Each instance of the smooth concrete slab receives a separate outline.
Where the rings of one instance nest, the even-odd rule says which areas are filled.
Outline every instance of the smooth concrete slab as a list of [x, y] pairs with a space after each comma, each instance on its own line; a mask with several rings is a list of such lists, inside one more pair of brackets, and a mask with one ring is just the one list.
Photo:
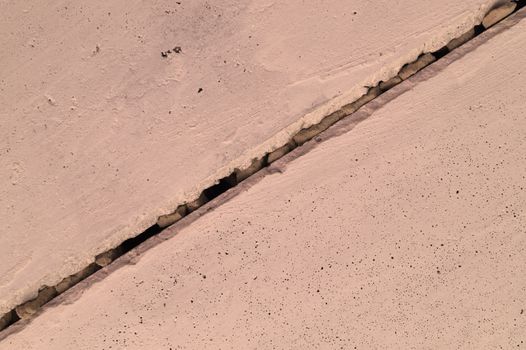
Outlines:
[[285, 1], [126, 1], [37, 1], [1, 1], [0, 72], [0, 211], [2, 225], [0, 239], [0, 315], [33, 296], [42, 285], [53, 285], [90, 264], [95, 256], [154, 224], [158, 216], [170, 213], [182, 202], [195, 199], [198, 193], [237, 167], [249, 164], [253, 158], [284, 144], [290, 135], [361, 95], [367, 86], [394, 75], [403, 64], [415, 59], [422, 51], [435, 50], [477, 23], [496, 1], [484, 0], [425, 2], [411, 0], [370, 2], [335, 0], [307, 4], [301, 0]]
[[189, 224], [179, 223], [167, 231], [178, 234], [132, 259], [132, 264], [118, 266], [108, 275], [96, 273], [89, 288], [77, 288], [64, 296], [66, 302], [49, 308], [29, 324], [0, 342], [0, 349], [272, 349], [475, 349], [520, 348], [526, 339], [526, 253], [526, 180], [526, 126], [524, 97], [526, 82], [523, 62], [526, 55], [526, 20], [510, 28], [499, 25], [448, 56], [391, 90], [360, 112], [367, 119], [357, 124], [348, 119], [328, 131], [323, 142], [304, 145], [312, 150], [294, 159], [292, 154], [272, 164], [268, 175], [240, 189], [235, 197]]

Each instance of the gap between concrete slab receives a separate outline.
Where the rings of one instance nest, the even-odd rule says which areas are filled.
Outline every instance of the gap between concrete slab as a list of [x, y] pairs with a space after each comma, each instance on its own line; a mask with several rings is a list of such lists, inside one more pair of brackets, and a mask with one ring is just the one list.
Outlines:
[[[10, 334], [19, 330], [41, 311], [44, 305], [58, 305], [64, 298], [76, 298], [70, 288], [76, 285], [80, 288], [86, 287], [104, 277], [121, 266], [132, 263], [140, 254], [163, 241], [174, 236], [174, 230], [163, 230], [177, 222], [181, 221], [176, 229], [180, 229], [254, 184], [267, 174], [279, 171], [284, 164], [310, 151], [317, 143], [349, 131], [356, 125], [371, 115], [374, 111], [411, 88], [410, 84], [398, 89], [393, 88], [412, 77], [418, 72], [448, 55], [451, 62], [458, 59], [470, 50], [461, 51], [456, 57], [451, 57], [450, 53], [475, 38], [504, 19], [526, 6], [526, 0], [507, 1], [488, 12], [481, 23], [462, 35], [452, 40], [445, 46], [434, 52], [423, 53], [418, 59], [403, 66], [396, 76], [385, 82], [381, 81], [375, 86], [369, 87], [368, 92], [353, 102], [344, 106], [339, 110], [325, 117], [317, 124], [301, 130], [284, 145], [258, 159], [254, 159], [249, 167], [236, 170], [228, 176], [218, 180], [216, 184], [204, 190], [198, 198], [191, 202], [181, 204], [173, 213], [159, 217], [157, 223], [135, 237], [126, 240], [118, 246], [95, 257], [95, 262], [75, 274], [65, 278], [55, 286], [43, 286], [39, 291], [37, 298], [26, 302], [0, 317], [0, 331], [4, 329], [0, 336], [0, 341]], [[493, 36], [514, 25], [526, 16], [522, 10], [520, 15], [516, 15], [508, 25], [502, 25], [480, 41], [487, 41]], [[119, 264], [112, 264], [117, 259], [126, 255], [127, 259], [119, 259]], [[336, 123], [340, 124], [335, 128], [331, 128], [331, 132], [324, 132]], [[283, 158], [276, 167], [270, 165]], [[422, 74], [420, 81], [429, 78]], [[97, 277], [93, 275], [102, 268]], [[430, 74], [436, 75], [440, 69]], [[237, 191], [228, 191], [235, 187]], [[312, 138], [317, 142], [309, 142]], [[61, 297], [56, 297], [68, 291]]]

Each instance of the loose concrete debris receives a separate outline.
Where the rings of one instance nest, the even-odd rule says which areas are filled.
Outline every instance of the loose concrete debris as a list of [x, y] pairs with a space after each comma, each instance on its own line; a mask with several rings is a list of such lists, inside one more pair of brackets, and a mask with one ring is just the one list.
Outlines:
[[201, 195], [195, 200], [186, 204], [189, 213], [194, 211], [206, 203], [208, 200], [204, 194], [205, 193], [201, 193]]
[[85, 268], [81, 271], [75, 274], [65, 278], [58, 284], [55, 286], [55, 290], [56, 290], [58, 294], [61, 294], [76, 284], [89, 276], [98, 270], [99, 268], [97, 264], [91, 264]]
[[[279, 152], [275, 154], [269, 154], [269, 164], [276, 160], [276, 155], [283, 156], [281, 153], [285, 149], [290, 149], [289, 151], [296, 147], [302, 145], [330, 127], [338, 121], [357, 111], [361, 107], [380, 95], [381, 91], [380, 86], [369, 88], [368, 92], [355, 101], [342, 107], [341, 109], [332, 113], [324, 118], [317, 124], [311, 126], [305, 129], [300, 130], [292, 139], [288, 144], [273, 152]], [[296, 145], [293, 148], [292, 145]]]
[[379, 86], [381, 91], [384, 92], [392, 88], [402, 82], [402, 80], [398, 75], [385, 82], [380, 82]]
[[400, 70], [399, 75], [402, 80], [405, 80], [436, 60], [434, 56], [430, 53], [426, 53], [418, 58], [415, 62], [408, 64], [407, 64]]
[[515, 10], [517, 6], [517, 2], [507, 2], [501, 6], [490, 11], [484, 18], [482, 24], [486, 29], [492, 26], [503, 19], [509, 15]]
[[95, 260], [95, 262], [98, 266], [103, 267], [107, 266], [108, 265], [123, 253], [121, 247], [117, 247], [108, 251], [98, 255]]
[[470, 30], [461, 36], [450, 41], [447, 45], [448, 50], [451, 51], [458, 47], [462, 45], [473, 38], [475, 35], [475, 30], [476, 29], [472, 28]]
[[161, 228], [164, 228], [169, 226], [183, 218], [187, 213], [188, 209], [186, 205], [179, 205], [175, 212], [170, 214], [159, 217], [157, 223]]
[[293, 140], [291, 141], [285, 145], [275, 150], [268, 154], [267, 163], [271, 164], [282, 157], [286, 154], [293, 150], [293, 149], [297, 147], [297, 146]]
[[377, 97], [382, 93], [378, 84], [377, 86], [369, 88], [368, 92], [357, 100], [348, 105], [345, 106], [346, 110], [352, 113], [356, 112], [359, 109], [363, 106]]
[[319, 134], [328, 128], [339, 120], [348, 115], [343, 110], [339, 110], [326, 117], [319, 123], [312, 126], [306, 129], [303, 129], [299, 132], [293, 137], [293, 142], [297, 145], [301, 145]]
[[13, 312], [9, 312], [4, 315], [0, 317], [0, 330], [1, 330], [13, 323]]
[[[285, 145], [273, 151], [266, 154], [261, 159], [254, 159], [251, 165], [245, 169], [236, 169], [227, 179], [229, 188], [244, 180], [266, 166], [274, 162], [297, 147], [318, 135], [341, 119], [347, 117], [384, 92], [392, 88], [432, 63], [438, 59], [431, 53], [424, 53], [417, 60], [402, 67], [398, 74], [385, 82], [381, 81], [378, 85], [369, 88], [368, 92], [355, 101], [344, 106], [323, 119], [317, 124], [301, 130]], [[36, 313], [41, 306], [95, 272], [102, 267], [106, 266], [125, 252], [120, 246], [97, 256], [95, 262], [79, 272], [64, 279], [55, 287], [43, 287], [36, 298], [21, 305], [0, 317], [0, 330], [8, 327], [19, 318], [27, 318]], [[179, 206], [173, 213], [159, 217], [156, 225], [162, 228], [166, 228], [202, 206], [210, 200], [205, 194], [210, 188], [203, 191], [199, 197], [193, 201]], [[517, 2], [509, 2], [490, 11], [484, 18], [482, 24], [487, 29], [506, 17], [516, 10]], [[473, 28], [461, 36], [450, 41], [445, 48], [446, 53], [460, 46], [479, 34]], [[174, 52], [179, 53], [176, 48]]]
[[46, 286], [39, 290], [37, 298], [36, 298], [21, 305], [16, 308], [16, 312], [18, 316], [22, 319], [27, 319], [38, 311], [40, 307], [58, 295], [57, 290], [53, 287]]
[[263, 167], [265, 162], [264, 157], [259, 159], [254, 159], [249, 167], [245, 169], [240, 170], [238, 169], [235, 170], [236, 180], [238, 182], [240, 182], [244, 180], [258, 171]]

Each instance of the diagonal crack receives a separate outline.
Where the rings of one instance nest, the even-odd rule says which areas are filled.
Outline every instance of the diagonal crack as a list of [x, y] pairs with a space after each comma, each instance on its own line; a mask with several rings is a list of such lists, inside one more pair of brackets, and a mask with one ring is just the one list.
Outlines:
[[[142, 252], [170, 237], [161, 237], [157, 242], [153, 242], [152, 238], [159, 237], [163, 229], [172, 225], [207, 204], [221, 204], [210, 202], [221, 195], [223, 200], [228, 199], [227, 191], [235, 187], [247, 179], [251, 178], [262, 169], [268, 168], [271, 174], [272, 170], [269, 166], [297, 148], [296, 157], [309, 151], [316, 144], [308, 142], [314, 138], [318, 141], [322, 141], [332, 136], [323, 137], [323, 132], [344, 119], [352, 127], [369, 116], [372, 112], [361, 109], [366, 105], [371, 106], [371, 111], [375, 110], [375, 99], [411, 77], [434, 62], [443, 58], [466, 43], [477, 37], [499, 22], [526, 6], [526, 0], [513, 0], [489, 11], [481, 23], [477, 25], [459, 37], [453, 39], [445, 46], [436, 51], [421, 54], [415, 61], [405, 64], [396, 75], [387, 81], [380, 81], [374, 86], [369, 88], [366, 94], [325, 117], [319, 123], [301, 130], [296, 134], [285, 144], [276, 150], [266, 153], [263, 157], [253, 160], [251, 165], [243, 169], [236, 169], [230, 175], [218, 180], [216, 184], [203, 190], [200, 196], [192, 202], [181, 204], [173, 213], [159, 217], [157, 223], [135, 237], [126, 240], [119, 245], [95, 257], [95, 262], [75, 274], [65, 278], [55, 286], [43, 286], [39, 291], [37, 297], [18, 306], [0, 317], [0, 331], [8, 328], [22, 319], [29, 319], [40, 312], [42, 307], [58, 296], [113, 262], [120, 257], [133, 250], [137, 251], [143, 246]], [[387, 98], [387, 102], [403, 93], [405, 89], [400, 89]], [[521, 12], [510, 26], [518, 22], [526, 16], [526, 12]], [[8, 332], [3, 331], [0, 335], [0, 340], [7, 336]], [[147, 241], [151, 242], [148, 248], [142, 244]], [[339, 132], [349, 132], [348, 126]], [[451, 60], [456, 60], [462, 56], [464, 52]], [[492, 35], [488, 35], [483, 41], [489, 40]], [[499, 29], [505, 31], [509, 26]], [[208, 205], [206, 210], [210, 210], [212, 206]], [[191, 223], [191, 219], [186, 224]]]

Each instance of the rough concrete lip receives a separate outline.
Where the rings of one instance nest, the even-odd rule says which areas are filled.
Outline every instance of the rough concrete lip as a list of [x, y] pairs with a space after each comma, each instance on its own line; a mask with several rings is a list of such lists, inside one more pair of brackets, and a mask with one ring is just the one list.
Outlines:
[[207, 203], [156, 235], [142, 243], [107, 266], [99, 270], [47, 303], [35, 314], [31, 317], [17, 322], [0, 332], [0, 341], [22, 330], [36, 317], [47, 310], [62, 304], [71, 304], [81, 297], [85, 290], [124, 266], [133, 265], [139, 261], [143, 253], [178, 234], [178, 232], [209, 212], [215, 209], [256, 184], [269, 174], [282, 173], [286, 170], [287, 164], [316, 148], [319, 143], [349, 132], [359, 123], [394, 99], [410, 90], [417, 84], [435, 76], [452, 63], [472, 52], [492, 38], [512, 27], [526, 17], [526, 8], [522, 8], [503, 20], [440, 59], [424, 68], [415, 74], [369, 102], [356, 112], [339, 121], [315, 137], [296, 148], [273, 163]]

